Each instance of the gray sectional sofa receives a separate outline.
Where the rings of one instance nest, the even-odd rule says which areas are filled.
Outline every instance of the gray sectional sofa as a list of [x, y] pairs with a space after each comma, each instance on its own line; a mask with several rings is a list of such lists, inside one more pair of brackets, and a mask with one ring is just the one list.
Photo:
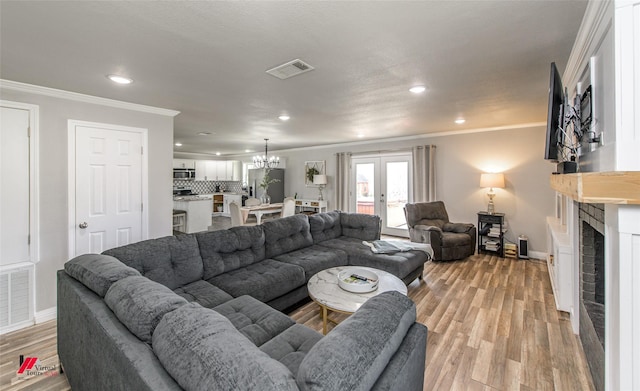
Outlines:
[[395, 292], [378, 295], [324, 337], [278, 311], [289, 307], [307, 297], [306, 283], [312, 275], [323, 269], [344, 265], [365, 265], [389, 271], [407, 283], [421, 275], [427, 255], [419, 250], [385, 255], [372, 253], [361, 241], [379, 239], [381, 222], [376, 216], [330, 212], [311, 216], [297, 215], [264, 223], [260, 226], [246, 227], [153, 239], [109, 250], [102, 254], [86, 254], [68, 261], [58, 273], [58, 354], [73, 389], [197, 390], [206, 389], [235, 390], [283, 390], [422, 389], [426, 346], [426, 327], [416, 322], [415, 305], [409, 298]]

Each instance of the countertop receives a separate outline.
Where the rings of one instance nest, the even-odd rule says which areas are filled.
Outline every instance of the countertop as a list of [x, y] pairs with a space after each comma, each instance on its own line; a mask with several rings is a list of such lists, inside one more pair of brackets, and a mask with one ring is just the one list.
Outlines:
[[188, 196], [175, 196], [172, 201], [211, 201], [212, 197], [211, 196], [201, 195], [192, 195]]

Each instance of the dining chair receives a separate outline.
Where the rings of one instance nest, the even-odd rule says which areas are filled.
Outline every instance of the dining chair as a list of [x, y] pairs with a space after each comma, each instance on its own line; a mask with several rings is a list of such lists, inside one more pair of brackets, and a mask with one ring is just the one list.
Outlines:
[[231, 225], [232, 227], [241, 226], [243, 225], [242, 212], [241, 214], [240, 206], [234, 201], [233, 201], [229, 203], [229, 207], [231, 220]]
[[295, 202], [293, 198], [285, 198], [281, 212], [281, 213], [280, 217], [284, 217], [291, 216], [295, 214]]

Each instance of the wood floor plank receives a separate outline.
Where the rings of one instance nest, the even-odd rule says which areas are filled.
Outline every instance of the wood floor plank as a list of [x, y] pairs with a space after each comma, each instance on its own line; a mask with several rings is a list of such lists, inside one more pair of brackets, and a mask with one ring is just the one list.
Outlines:
[[[408, 287], [408, 296], [416, 302], [417, 320], [429, 327], [427, 346], [427, 362], [424, 375], [425, 390], [484, 390], [541, 390], [552, 389], [557, 391], [594, 390], [579, 338], [573, 334], [568, 314], [556, 310], [545, 261], [510, 259], [487, 255], [475, 255], [461, 261], [447, 262], [428, 262], [423, 273], [424, 281], [413, 281]], [[40, 358], [45, 365], [57, 365], [56, 322], [51, 321], [0, 336], [0, 389], [13, 391], [26, 390], [69, 390], [65, 375], [18, 377], [19, 355]], [[323, 330], [316, 303], [307, 302], [288, 314], [296, 321], [318, 331]], [[346, 319], [346, 315], [336, 314], [337, 319]]]

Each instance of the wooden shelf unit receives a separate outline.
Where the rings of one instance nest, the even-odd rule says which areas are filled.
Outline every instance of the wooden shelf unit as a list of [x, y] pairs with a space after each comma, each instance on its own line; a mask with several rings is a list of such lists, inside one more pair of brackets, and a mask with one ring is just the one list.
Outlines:
[[563, 194], [574, 200], [584, 203], [634, 204], [640, 205], [640, 171], [615, 171], [611, 172], [595, 172], [552, 175], [550, 181], [551, 187], [558, 192]]

